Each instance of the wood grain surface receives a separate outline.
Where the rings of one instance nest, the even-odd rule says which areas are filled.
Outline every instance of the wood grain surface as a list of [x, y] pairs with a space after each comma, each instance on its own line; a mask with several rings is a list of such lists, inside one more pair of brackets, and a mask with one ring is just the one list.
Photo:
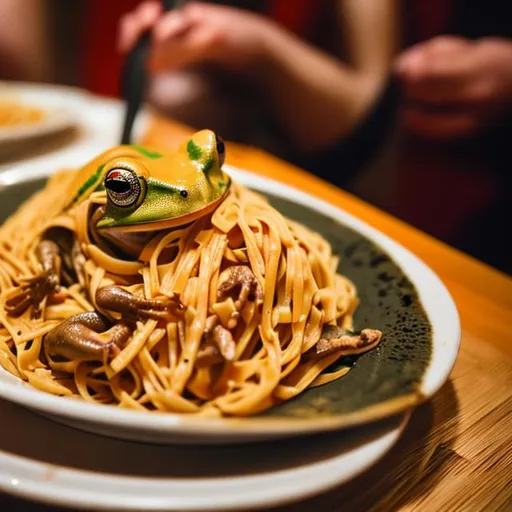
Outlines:
[[[306, 172], [255, 148], [228, 144], [227, 163], [285, 182], [342, 208], [383, 232], [409, 249], [422, 259], [438, 274], [454, 298], [462, 321], [462, 342], [458, 360], [449, 380], [436, 396], [415, 411], [404, 435], [390, 454], [373, 468], [348, 484], [327, 494], [301, 503], [275, 510], [304, 512], [309, 510], [344, 511], [506, 511], [512, 508], [512, 278], [450, 247], [347, 193], [328, 184]], [[146, 136], [145, 143], [163, 147], [174, 147], [191, 132], [189, 128], [155, 116]]]

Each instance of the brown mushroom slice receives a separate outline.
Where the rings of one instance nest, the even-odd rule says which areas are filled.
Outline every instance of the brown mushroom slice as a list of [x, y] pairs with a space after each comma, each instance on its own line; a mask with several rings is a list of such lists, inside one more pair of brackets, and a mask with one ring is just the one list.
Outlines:
[[382, 336], [382, 332], [375, 329], [364, 329], [359, 333], [355, 333], [339, 327], [335, 325], [325, 325], [319, 340], [314, 347], [314, 355], [322, 357], [338, 352], [343, 355], [356, 355], [364, 353], [374, 348], [380, 343]]
[[202, 368], [215, 365], [222, 362], [223, 360], [221, 353], [217, 346], [209, 344], [202, 347], [199, 351], [196, 360], [196, 368]]
[[206, 344], [199, 350], [196, 362], [197, 367], [204, 367], [219, 363], [223, 361], [232, 361], [235, 355], [236, 345], [230, 331], [217, 323], [218, 319], [216, 316], [211, 316], [207, 319], [204, 337]]
[[233, 299], [238, 310], [242, 309], [247, 301], [255, 301], [259, 303], [263, 301], [263, 293], [260, 284], [248, 266], [242, 265], [235, 265], [228, 268], [222, 272], [219, 279], [220, 283], [217, 293], [217, 300], [220, 302], [226, 300], [229, 296]]
[[233, 339], [231, 332], [222, 326], [220, 325], [216, 325], [211, 332], [210, 337], [218, 348], [223, 358], [227, 361], [231, 361], [234, 359], [236, 350], [236, 345]]

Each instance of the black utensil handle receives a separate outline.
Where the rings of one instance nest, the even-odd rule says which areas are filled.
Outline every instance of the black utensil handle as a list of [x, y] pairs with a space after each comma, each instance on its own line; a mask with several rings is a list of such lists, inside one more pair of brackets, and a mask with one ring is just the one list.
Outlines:
[[128, 104], [125, 110], [125, 113], [123, 125], [123, 130], [120, 143], [122, 145], [127, 145], [131, 144], [131, 140], [132, 130], [134, 124], [138, 109], [133, 106]]
[[177, 7], [177, 4], [182, 3], [178, 1], [180, 0], [162, 0], [162, 6], [164, 11], [168, 11]]
[[[121, 96], [126, 100], [126, 107], [121, 140], [121, 144], [131, 144], [131, 139], [132, 131], [136, 116], [144, 97], [147, 79], [147, 74], [146, 65], [150, 47], [151, 31], [149, 30], [143, 33], [129, 54], [126, 60], [121, 73], [120, 88]], [[176, 8], [181, 4], [180, 0], [162, 0], [162, 5], [164, 12]]]
[[146, 67], [147, 55], [149, 51], [149, 44], [151, 35], [149, 30], [140, 37], [134, 48], [128, 57], [122, 71], [121, 82], [121, 94], [126, 101], [126, 107], [121, 144], [131, 144], [131, 134], [135, 118], [143, 99], [146, 87]]

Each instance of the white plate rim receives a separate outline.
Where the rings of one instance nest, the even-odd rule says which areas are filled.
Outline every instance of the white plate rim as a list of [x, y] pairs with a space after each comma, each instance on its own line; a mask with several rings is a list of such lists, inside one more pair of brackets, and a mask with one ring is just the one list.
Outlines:
[[[410, 251], [370, 225], [338, 207], [286, 184], [226, 164], [225, 169], [236, 180], [257, 190], [264, 191], [290, 199], [331, 217], [338, 222], [356, 231], [383, 249], [411, 280], [415, 287], [432, 326], [432, 355], [417, 394], [407, 395], [396, 412], [401, 412], [430, 398], [438, 391], [448, 378], [455, 363], [460, 345], [461, 330], [459, 316], [454, 301], [439, 277], [422, 261]], [[208, 419], [176, 414], [149, 414], [57, 397], [32, 388], [0, 368], [0, 397], [32, 409], [71, 420], [76, 420], [118, 427], [128, 426], [133, 430], [151, 431], [161, 433], [205, 436], [209, 438], [231, 436], [247, 436], [262, 437], [290, 435], [338, 429], [362, 423], [359, 414], [310, 419], [261, 417]], [[373, 413], [365, 414], [367, 422], [383, 417], [382, 412], [377, 404]], [[18, 183], [52, 173], [39, 170], [16, 181]]]

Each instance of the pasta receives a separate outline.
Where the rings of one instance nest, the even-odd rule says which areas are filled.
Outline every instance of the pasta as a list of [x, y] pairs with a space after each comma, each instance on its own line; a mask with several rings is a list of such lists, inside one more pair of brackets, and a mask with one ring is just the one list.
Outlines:
[[0, 127], [9, 127], [13, 126], [38, 123], [44, 119], [45, 115], [44, 111], [34, 107], [26, 106], [15, 101], [0, 101]]
[[[138, 410], [198, 414], [208, 416], [246, 416], [256, 414], [293, 397], [310, 387], [338, 379], [350, 370], [347, 365], [330, 372], [326, 370], [347, 353], [360, 353], [375, 347], [381, 339], [378, 331], [366, 330], [366, 344], [361, 344], [361, 336], [350, 335], [358, 301], [355, 287], [347, 278], [337, 273], [338, 260], [327, 241], [304, 226], [285, 218], [260, 195], [236, 183], [227, 197], [214, 212], [188, 225], [156, 232], [145, 243], [137, 259], [120, 259], [88, 224], [95, 207], [105, 203], [105, 192], [96, 192], [78, 206], [65, 210], [74, 185], [74, 172], [62, 171], [50, 177], [45, 188], [30, 198], [0, 227], [0, 363], [4, 369], [45, 392]], [[184, 315], [169, 320], [139, 319], [132, 324], [129, 337], [108, 361], [52, 360], [45, 352], [45, 336], [63, 321], [79, 313], [100, 310], [115, 326], [122, 316], [102, 310], [95, 302], [96, 290], [113, 284], [147, 299], [179, 297], [186, 309]], [[83, 282], [68, 283], [42, 302], [40, 317], [34, 318], [30, 308], [19, 315], [9, 314], [9, 302], [22, 292], [24, 281], [41, 271], [35, 252], [44, 231], [56, 226], [72, 232], [78, 240], [85, 259]], [[325, 334], [327, 327], [347, 329], [347, 339], [359, 339], [359, 345], [355, 348], [344, 343], [332, 346]]]

